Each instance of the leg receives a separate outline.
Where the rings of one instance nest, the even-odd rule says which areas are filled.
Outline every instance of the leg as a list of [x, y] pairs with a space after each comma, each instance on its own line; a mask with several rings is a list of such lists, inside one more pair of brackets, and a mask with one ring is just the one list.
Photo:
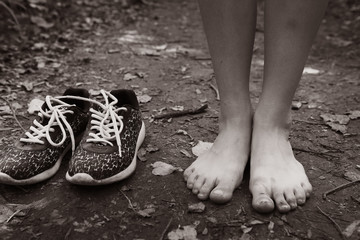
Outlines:
[[312, 42], [322, 18], [327, 4], [327, 0], [267, 0], [265, 8], [265, 63], [263, 92], [254, 116], [254, 128], [252, 138], [250, 187], [253, 197], [253, 207], [260, 212], [268, 212], [274, 210], [274, 202], [280, 212], [286, 212], [297, 207], [298, 204], [304, 204], [312, 189], [303, 167], [295, 158], [288, 140], [289, 135], [290, 109], [292, 99], [299, 82]]
[[249, 157], [251, 130], [251, 117], [252, 113], [249, 94], [249, 77], [254, 39], [256, 19], [256, 0], [229, 0], [225, 1], [209, 0], [199, 0], [200, 9], [202, 16], [216, 78], [221, 100], [220, 107], [221, 113], [219, 125], [220, 131], [211, 149], [199, 158], [183, 173], [189, 189], [201, 199], [209, 198], [215, 202], [222, 203], [231, 200], [234, 189], [241, 183], [244, 169]]

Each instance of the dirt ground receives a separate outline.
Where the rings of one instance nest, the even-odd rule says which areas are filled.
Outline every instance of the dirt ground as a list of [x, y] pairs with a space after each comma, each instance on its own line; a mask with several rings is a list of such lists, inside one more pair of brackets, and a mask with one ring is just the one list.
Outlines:
[[[219, 102], [216, 98], [215, 81], [196, 2], [191, 0], [174, 0], [142, 1], [138, 4], [116, 1], [81, 0], [75, 1], [29, 1], [25, 6], [11, 5], [20, 26], [17, 26], [8, 11], [0, 6], [0, 127], [0, 150], [18, 137], [22, 131], [17, 121], [27, 130], [34, 116], [27, 112], [30, 100], [63, 93], [67, 87], [84, 87], [96, 95], [101, 88], [108, 90], [126, 88], [135, 90], [139, 98], [146, 128], [146, 137], [141, 150], [136, 172], [125, 181], [103, 187], [81, 187], [70, 184], [65, 179], [70, 153], [64, 160], [58, 173], [48, 181], [29, 186], [14, 186], [0, 185], [0, 239], [237, 239], [360, 239], [360, 106], [359, 16], [360, 6], [353, 1], [332, 1], [312, 50], [300, 85], [294, 100], [291, 140], [297, 159], [304, 165], [314, 189], [314, 193], [305, 205], [287, 214], [281, 214], [277, 211], [267, 215], [256, 213], [251, 206], [251, 195], [248, 188], [248, 168], [242, 185], [235, 191], [233, 201], [224, 205], [217, 205], [205, 200], [202, 207], [197, 198], [186, 188], [181, 172], [196, 158], [191, 150], [199, 141], [211, 142], [216, 138]], [[260, 4], [251, 80], [252, 101], [255, 106], [261, 92], [263, 59], [263, 38], [262, 7]], [[202, 113], [170, 118], [153, 119], [160, 114], [178, 112], [182, 110], [198, 108], [206, 104], [208, 108]], [[152, 164], [158, 161], [169, 163], [177, 169], [172, 173], [164, 176], [154, 176]]]

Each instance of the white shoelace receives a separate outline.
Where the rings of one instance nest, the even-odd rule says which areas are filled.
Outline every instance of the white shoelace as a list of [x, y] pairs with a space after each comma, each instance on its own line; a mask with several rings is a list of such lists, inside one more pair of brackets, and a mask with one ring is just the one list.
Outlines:
[[[105, 101], [105, 105], [97, 101], [92, 99], [75, 96], [63, 96], [59, 98], [66, 98], [71, 99], [82, 100], [94, 103], [100, 107], [100, 111], [90, 108], [91, 116], [91, 127], [90, 130], [94, 131], [89, 133], [89, 137], [85, 142], [101, 143], [101, 144], [113, 146], [112, 142], [115, 138], [117, 144], [120, 157], [122, 156], [121, 151], [121, 144], [120, 133], [122, 132], [124, 124], [122, 120], [124, 116], [118, 115], [118, 112], [122, 110], [127, 111], [127, 108], [123, 107], [115, 107], [118, 102], [117, 98], [110, 93], [104, 90], [100, 90], [101, 95], [102, 94]], [[110, 98], [113, 101], [109, 101]]]
[[[121, 144], [120, 133], [122, 132], [124, 124], [122, 120], [123, 116], [118, 115], [118, 112], [122, 110], [127, 111], [127, 108], [123, 107], [115, 108], [118, 102], [117, 98], [107, 91], [102, 90], [100, 91], [105, 101], [105, 105], [95, 100], [78, 96], [73, 96], [69, 95], [56, 97], [47, 96], [45, 100], [48, 106], [49, 110], [45, 111], [41, 109], [38, 115], [42, 118], [45, 117], [50, 118], [48, 124], [44, 126], [35, 119], [33, 123], [36, 127], [31, 126], [30, 129], [33, 133], [27, 132], [25, 133], [28, 138], [22, 138], [19, 140], [23, 142], [44, 144], [44, 141], [40, 138], [45, 137], [52, 146], [60, 146], [66, 139], [66, 131], [63, 125], [65, 125], [69, 132], [72, 144], [72, 151], [74, 154], [75, 148], [75, 138], [70, 124], [68, 123], [64, 114], [69, 113], [73, 113], [73, 111], [65, 109], [66, 107], [73, 106], [62, 101], [59, 99], [70, 99], [81, 100], [91, 102], [96, 104], [100, 107], [102, 111], [98, 111], [90, 107], [90, 111], [92, 114], [91, 126], [90, 130], [95, 131], [90, 133], [87, 142], [92, 142], [106, 144], [113, 146], [112, 140], [116, 139], [120, 157], [121, 155]], [[59, 126], [62, 133], [62, 140], [56, 144], [51, 138], [50, 133], [54, 131], [54, 126]], [[59, 105], [52, 106], [52, 102], [55, 102]], [[108, 102], [110, 98], [112, 101]]]
[[[22, 142], [33, 143], [44, 144], [44, 142], [41, 138], [45, 137], [52, 146], [60, 146], [65, 142], [67, 135], [65, 128], [65, 126], [68, 131], [71, 138], [72, 146], [73, 153], [75, 149], [75, 140], [73, 132], [71, 127], [66, 118], [65, 114], [69, 113], [73, 114], [73, 111], [69, 110], [68, 107], [75, 106], [64, 102], [54, 97], [46, 96], [45, 101], [48, 107], [48, 109], [44, 111], [41, 107], [38, 116], [42, 119], [49, 118], [47, 125], [43, 125], [35, 119], [32, 123], [36, 126], [31, 126], [29, 131], [24, 134], [28, 137], [26, 138], [21, 138], [20, 141]], [[54, 127], [58, 125], [61, 130], [62, 136], [61, 141], [57, 142], [58, 143], [54, 142], [50, 135], [50, 132], [54, 132]], [[54, 107], [52, 102], [58, 103]]]
[[[120, 133], [122, 132], [124, 125], [122, 120], [124, 116], [118, 115], [118, 112], [122, 110], [127, 111], [127, 108], [123, 107], [115, 108], [118, 101], [111, 93], [101, 90], [101, 94], [102, 94], [105, 100], [105, 105], [98, 102], [96, 102], [101, 108], [104, 111], [98, 111], [92, 108], [90, 110], [92, 114], [91, 126], [90, 130], [95, 131], [90, 133], [87, 142], [92, 142], [106, 144], [113, 146], [112, 142], [115, 138], [117, 143], [120, 157], [122, 156], [121, 151], [121, 144]], [[113, 101], [109, 102], [109, 97]]]

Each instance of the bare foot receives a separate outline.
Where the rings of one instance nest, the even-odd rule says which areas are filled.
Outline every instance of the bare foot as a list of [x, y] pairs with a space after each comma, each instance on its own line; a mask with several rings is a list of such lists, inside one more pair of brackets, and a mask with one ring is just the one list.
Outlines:
[[197, 158], [184, 172], [184, 177], [187, 182], [187, 187], [192, 190], [193, 193], [197, 195], [199, 199], [204, 200], [210, 197], [211, 200], [217, 203], [225, 203], [231, 200], [234, 191], [242, 181], [244, 169], [248, 160], [250, 148], [251, 126], [251, 121], [249, 120], [244, 123], [222, 128], [211, 149]]
[[259, 212], [272, 212], [276, 206], [280, 212], [287, 212], [305, 203], [307, 197], [309, 197], [312, 190], [312, 187], [306, 175], [302, 164], [295, 159], [288, 137], [289, 128], [265, 124], [254, 121], [254, 127], [252, 136], [251, 159], [250, 182], [250, 190], [253, 196], [252, 206]]

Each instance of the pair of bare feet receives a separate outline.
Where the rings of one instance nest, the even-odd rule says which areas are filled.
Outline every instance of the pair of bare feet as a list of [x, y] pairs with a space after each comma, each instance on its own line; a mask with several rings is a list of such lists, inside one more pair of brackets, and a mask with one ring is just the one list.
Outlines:
[[281, 212], [287, 212], [305, 203], [306, 199], [312, 191], [312, 187], [305, 173], [303, 166], [295, 158], [290, 144], [288, 140], [288, 135], [289, 131], [288, 126], [273, 122], [267, 118], [262, 118], [259, 114], [253, 118], [251, 117], [229, 123], [220, 122], [220, 131], [211, 149], [202, 155], [187, 168], [184, 173], [184, 177], [188, 188], [202, 200], [210, 198], [213, 202], [220, 203], [225, 203], [231, 200], [234, 191], [240, 184], [242, 180], [245, 167], [250, 155], [250, 185], [249, 187], [253, 197], [252, 205], [256, 211], [265, 213], [273, 211], [275, 207]]

